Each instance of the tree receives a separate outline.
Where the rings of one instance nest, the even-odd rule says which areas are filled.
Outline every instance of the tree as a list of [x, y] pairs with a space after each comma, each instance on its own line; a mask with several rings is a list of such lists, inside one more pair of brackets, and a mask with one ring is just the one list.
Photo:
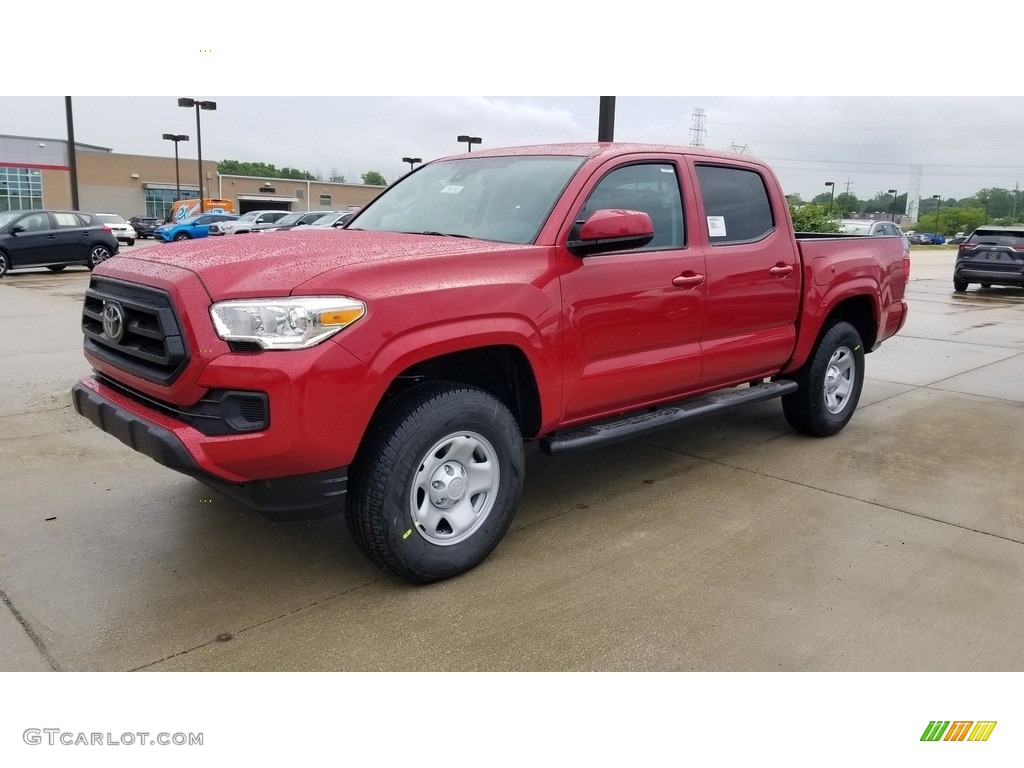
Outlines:
[[790, 205], [790, 212], [795, 232], [839, 233], [839, 220], [828, 212], [827, 199], [825, 204], [808, 204], [798, 208]]
[[376, 171], [368, 171], [361, 175], [363, 185], [383, 186], [387, 186], [387, 183], [383, 175]]
[[863, 210], [863, 205], [859, 199], [854, 194], [845, 192], [835, 196], [833, 212], [839, 212], [842, 217], [848, 217]]
[[336, 183], [346, 183], [344, 175], [340, 173], [338, 167], [332, 167], [328, 179], [329, 182]]
[[314, 176], [308, 172], [290, 168], [277, 169], [274, 165], [261, 162], [242, 162], [234, 160], [223, 160], [218, 162], [217, 168], [219, 174], [272, 178], [311, 180], [315, 180]]
[[786, 198], [791, 208], [794, 207], [798, 207], [802, 206], [806, 204], [802, 199], [799, 194], [794, 193], [786, 195]]

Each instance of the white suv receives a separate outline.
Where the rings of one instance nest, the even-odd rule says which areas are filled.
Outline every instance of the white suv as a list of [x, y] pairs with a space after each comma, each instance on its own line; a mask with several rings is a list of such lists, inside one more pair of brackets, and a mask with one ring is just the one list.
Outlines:
[[130, 246], [134, 245], [137, 234], [132, 225], [119, 215], [111, 213], [98, 213], [94, 215], [102, 225], [116, 237], [118, 241]]
[[289, 213], [285, 210], [263, 210], [259, 211], [251, 211], [234, 220], [217, 222], [210, 225], [209, 234], [213, 236], [219, 235], [236, 234], [250, 232], [253, 226], [260, 224], [268, 224], [276, 221]]

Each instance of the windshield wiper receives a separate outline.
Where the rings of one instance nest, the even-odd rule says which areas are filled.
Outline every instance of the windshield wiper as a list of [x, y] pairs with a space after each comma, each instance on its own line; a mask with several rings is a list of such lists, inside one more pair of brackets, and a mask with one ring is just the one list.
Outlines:
[[412, 234], [417, 234], [433, 236], [451, 237], [464, 238], [469, 238], [470, 236], [462, 234], [448, 233], [437, 231], [423, 231], [416, 233], [409, 233]]

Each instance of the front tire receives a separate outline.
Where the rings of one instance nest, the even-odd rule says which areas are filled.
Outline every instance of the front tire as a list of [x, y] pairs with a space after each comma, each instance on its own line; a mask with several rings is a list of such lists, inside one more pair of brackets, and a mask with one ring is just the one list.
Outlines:
[[102, 262], [111, 256], [111, 251], [106, 245], [98, 244], [90, 248], [86, 266], [91, 270]]
[[859, 401], [864, 378], [864, 351], [860, 335], [854, 326], [847, 322], [841, 321], [835, 323], [824, 332], [809, 360], [794, 378], [798, 385], [798, 391], [782, 398], [783, 411], [788, 423], [797, 431], [814, 436], [828, 436], [840, 432], [851, 419]]
[[130, 238], [126, 240], [126, 244], [129, 246], [133, 246], [135, 244], [135, 240], [136, 239]]
[[192, 239], [189, 235], [183, 232], [181, 232], [174, 236], [173, 241], [182, 241]]
[[0, 251], [0, 278], [4, 277], [7, 273], [9, 269], [9, 263], [8, 256], [4, 252]]
[[411, 390], [380, 414], [371, 426], [351, 471], [346, 522], [357, 545], [371, 560], [400, 578], [415, 584], [431, 583], [466, 572], [482, 562], [498, 544], [511, 524], [522, 489], [525, 465], [522, 437], [514, 417], [500, 401], [484, 391], [452, 383], [437, 383]]

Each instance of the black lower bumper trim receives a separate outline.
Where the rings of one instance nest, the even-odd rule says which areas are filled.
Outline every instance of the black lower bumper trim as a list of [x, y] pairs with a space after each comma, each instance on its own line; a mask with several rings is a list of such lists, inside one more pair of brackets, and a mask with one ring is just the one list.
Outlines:
[[275, 520], [304, 519], [327, 516], [343, 512], [347, 487], [347, 467], [304, 475], [237, 483], [230, 483], [214, 476], [199, 467], [180, 440], [170, 431], [131, 413], [79, 383], [71, 389], [75, 410], [101, 429], [135, 450], [148, 456], [158, 463], [187, 475]]

